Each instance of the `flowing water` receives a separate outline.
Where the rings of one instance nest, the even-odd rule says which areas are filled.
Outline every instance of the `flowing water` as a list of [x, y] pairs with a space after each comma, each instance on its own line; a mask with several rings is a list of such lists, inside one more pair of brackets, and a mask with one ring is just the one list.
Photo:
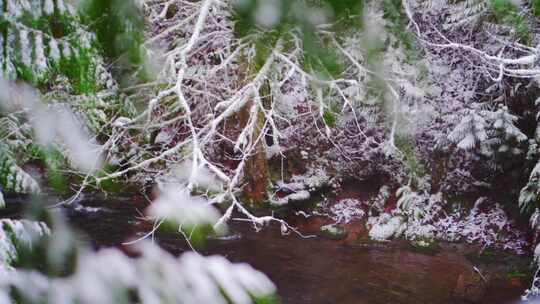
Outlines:
[[[282, 235], [279, 226], [270, 226], [257, 233], [247, 222], [234, 221], [229, 225], [230, 237], [209, 240], [205, 248], [200, 251], [204, 254], [220, 254], [235, 262], [246, 262], [267, 275], [277, 286], [281, 302], [294, 304], [323, 303], [466, 303], [473, 301], [481, 303], [516, 303], [527, 282], [507, 277], [508, 260], [473, 264], [463, 254], [470, 247], [459, 245], [444, 245], [442, 250], [430, 254], [413, 250], [404, 242], [399, 241], [383, 243], [353, 240], [335, 241], [319, 237], [306, 239], [294, 234]], [[104, 202], [99, 200], [84, 200], [83, 204], [66, 210], [73, 225], [83, 231], [96, 248], [112, 246], [123, 247], [122, 242], [142, 235], [151, 229], [151, 224], [142, 220], [140, 216], [145, 207], [142, 198], [127, 198]], [[164, 248], [174, 254], [180, 254], [189, 248], [180, 234], [158, 233], [155, 238]], [[306, 234], [316, 233], [320, 225], [317, 221], [291, 217], [290, 221]], [[488, 278], [489, 284], [474, 279], [477, 275], [474, 266]], [[526, 264], [528, 257], [516, 259]]]

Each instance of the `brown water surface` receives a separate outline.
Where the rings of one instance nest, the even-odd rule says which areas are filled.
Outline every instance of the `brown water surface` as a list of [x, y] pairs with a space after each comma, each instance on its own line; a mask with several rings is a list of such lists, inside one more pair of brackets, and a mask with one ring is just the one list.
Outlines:
[[[468, 252], [474, 252], [478, 249], [470, 245], [442, 244], [442, 250], [429, 254], [412, 250], [406, 242], [400, 241], [377, 243], [350, 238], [343, 241], [335, 241], [319, 237], [306, 239], [294, 234], [282, 235], [279, 226], [271, 225], [257, 233], [247, 222], [234, 221], [229, 225], [230, 237], [209, 240], [207, 246], [200, 252], [206, 255], [220, 254], [235, 262], [246, 262], [267, 275], [277, 286], [281, 303], [300, 304], [339, 303], [343, 304], [388, 303], [516, 303], [527, 283], [525, 279], [510, 278], [507, 274], [513, 263], [528, 263], [528, 257], [509, 257], [487, 263], [477, 262], [473, 264], [464, 255]], [[142, 235], [151, 229], [151, 225], [140, 218], [145, 205], [143, 198], [107, 200], [86, 200], [80, 205], [66, 209], [72, 224], [86, 233], [90, 242], [97, 248], [114, 246], [121, 247], [122, 242]], [[158, 233], [156, 239], [164, 248], [174, 254], [180, 254], [189, 248], [180, 235], [169, 233]], [[288, 219], [306, 234], [316, 233], [325, 220], [315, 219], [292, 218]], [[489, 285], [482, 281], [472, 267], [477, 267], [488, 280]], [[363, 233], [358, 225], [355, 233]], [[9, 209], [3, 213], [17, 214]]]
[[[282, 303], [300, 304], [337, 303], [347, 304], [380, 303], [510, 303], [517, 302], [527, 282], [508, 278], [507, 273], [509, 268], [508, 259], [494, 262], [473, 264], [463, 255], [467, 252], [475, 252], [478, 248], [470, 246], [444, 244], [438, 253], [430, 254], [414, 251], [406, 242], [400, 241], [381, 243], [353, 240], [335, 241], [319, 237], [306, 239], [294, 234], [282, 235], [279, 226], [271, 225], [257, 233], [247, 222], [234, 221], [229, 225], [230, 237], [210, 240], [201, 252], [206, 255], [219, 254], [234, 262], [245, 262], [268, 275], [277, 286]], [[73, 213], [71, 217], [74, 224], [87, 233], [96, 247], [117, 246], [123, 241], [143, 234], [151, 228], [149, 224], [135, 219], [143, 208], [131, 201], [127, 204], [119, 202], [105, 204], [105, 210], [94, 213]], [[189, 249], [180, 234], [159, 233], [156, 238], [160, 245], [173, 254], [179, 254]], [[296, 218], [289, 219], [306, 234], [316, 233], [323, 220]], [[489, 285], [481, 281], [472, 266], [477, 267], [489, 281]], [[518, 263], [527, 263], [529, 257], [517, 258]]]

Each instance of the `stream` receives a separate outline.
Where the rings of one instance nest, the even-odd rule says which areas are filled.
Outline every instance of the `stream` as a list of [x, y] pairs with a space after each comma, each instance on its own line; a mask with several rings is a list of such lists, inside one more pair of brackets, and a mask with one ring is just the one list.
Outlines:
[[[530, 262], [530, 257], [502, 257], [493, 262], [472, 261], [466, 257], [466, 252], [476, 252], [477, 248], [469, 245], [453, 244], [441, 244], [441, 250], [430, 253], [415, 251], [405, 241], [377, 242], [350, 240], [335, 241], [321, 237], [303, 238], [293, 233], [283, 236], [278, 225], [270, 225], [257, 233], [248, 222], [232, 221], [229, 225], [229, 237], [210, 239], [200, 252], [205, 255], [221, 254], [234, 262], [245, 262], [264, 273], [277, 285], [279, 298], [283, 304], [332, 303], [354, 304], [371, 303], [517, 303], [528, 282], [523, 278], [514, 279], [506, 276], [511, 263], [525, 265]], [[141, 215], [144, 210], [144, 198], [130, 197], [105, 200], [85, 199], [80, 203], [65, 210], [72, 224], [86, 235], [87, 240], [97, 249], [112, 246], [124, 248], [123, 242], [140, 237], [152, 229], [151, 223], [142, 220]], [[190, 249], [179, 233], [160, 233], [154, 237], [161, 246], [173, 254], [179, 254]], [[321, 224], [315, 220], [298, 217], [292, 217], [287, 219], [304, 234], [316, 234]], [[22, 203], [8, 200], [8, 208], [2, 212], [1, 216], [18, 216]], [[474, 267], [483, 274], [481, 281]], [[482, 283], [485, 276], [490, 280]]]

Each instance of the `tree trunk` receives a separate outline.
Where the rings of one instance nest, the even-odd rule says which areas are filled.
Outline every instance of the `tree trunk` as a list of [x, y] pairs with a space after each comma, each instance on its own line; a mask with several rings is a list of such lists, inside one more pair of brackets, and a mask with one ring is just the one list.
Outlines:
[[[266, 157], [264, 142], [264, 137], [257, 141], [255, 148], [247, 160], [244, 169], [244, 180], [243, 195], [246, 200], [253, 204], [260, 204], [267, 200], [267, 189], [269, 181], [268, 164]], [[254, 101], [249, 101], [240, 109], [237, 115], [238, 116], [240, 128], [243, 129], [248, 124], [250, 117], [250, 111]], [[250, 80], [252, 68], [247, 61], [245, 56], [241, 56], [240, 62], [241, 70], [240, 80], [243, 84]], [[254, 140], [258, 139], [264, 127], [264, 118], [263, 114], [260, 110], [257, 115], [257, 120], [256, 127], [251, 135]]]

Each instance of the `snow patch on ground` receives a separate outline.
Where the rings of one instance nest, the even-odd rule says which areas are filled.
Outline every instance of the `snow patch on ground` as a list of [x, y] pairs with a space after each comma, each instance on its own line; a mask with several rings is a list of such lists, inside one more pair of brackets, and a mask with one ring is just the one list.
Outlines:
[[505, 250], [510, 250], [520, 254], [525, 253], [528, 243], [524, 233], [516, 229], [514, 222], [508, 218], [506, 214], [499, 204], [495, 204], [483, 210], [477, 207], [473, 208], [469, 213], [464, 216], [461, 212], [457, 212], [440, 219], [434, 223], [437, 229], [437, 237], [449, 241], [464, 241], [468, 243], [478, 243], [486, 247], [492, 247]]
[[473, 209], [460, 209], [447, 213], [443, 211], [443, 207], [449, 204], [441, 195], [415, 192], [410, 190], [402, 192], [396, 209], [389, 213], [384, 213], [377, 217], [373, 217], [368, 220], [369, 235], [372, 239], [381, 240], [402, 236], [411, 241], [430, 240], [437, 239], [452, 242], [465, 242], [471, 244], [479, 244], [486, 248], [488, 247], [501, 250], [509, 250], [519, 254], [525, 253], [528, 247], [525, 233], [517, 228], [513, 220], [509, 219], [500, 204], [490, 201], [484, 197], [478, 199]]
[[290, 192], [288, 194], [282, 197], [275, 197], [270, 200], [272, 204], [278, 206], [285, 205], [291, 202], [305, 201], [311, 198], [311, 193], [312, 193], [329, 184], [330, 180], [329, 174], [322, 168], [310, 168], [304, 175], [293, 175], [289, 183], [282, 181], [277, 181], [276, 184], [278, 191]]
[[310, 168], [306, 174], [298, 176], [293, 176], [292, 181], [295, 182], [300, 182], [304, 184], [308, 191], [314, 191], [328, 184], [330, 180], [330, 176], [324, 168]]
[[354, 220], [363, 218], [366, 214], [361, 205], [362, 205], [360, 201], [356, 199], [352, 199], [343, 199], [339, 201], [335, 204], [330, 207], [327, 216], [329, 217], [337, 223], [344, 224], [348, 223]]
[[399, 237], [405, 231], [406, 225], [403, 217], [399, 216], [393, 216], [387, 213], [385, 213], [378, 217], [373, 217], [369, 218], [368, 223], [368, 227], [371, 227], [369, 231], [369, 237], [374, 240], [385, 240], [389, 239], [393, 237]]

